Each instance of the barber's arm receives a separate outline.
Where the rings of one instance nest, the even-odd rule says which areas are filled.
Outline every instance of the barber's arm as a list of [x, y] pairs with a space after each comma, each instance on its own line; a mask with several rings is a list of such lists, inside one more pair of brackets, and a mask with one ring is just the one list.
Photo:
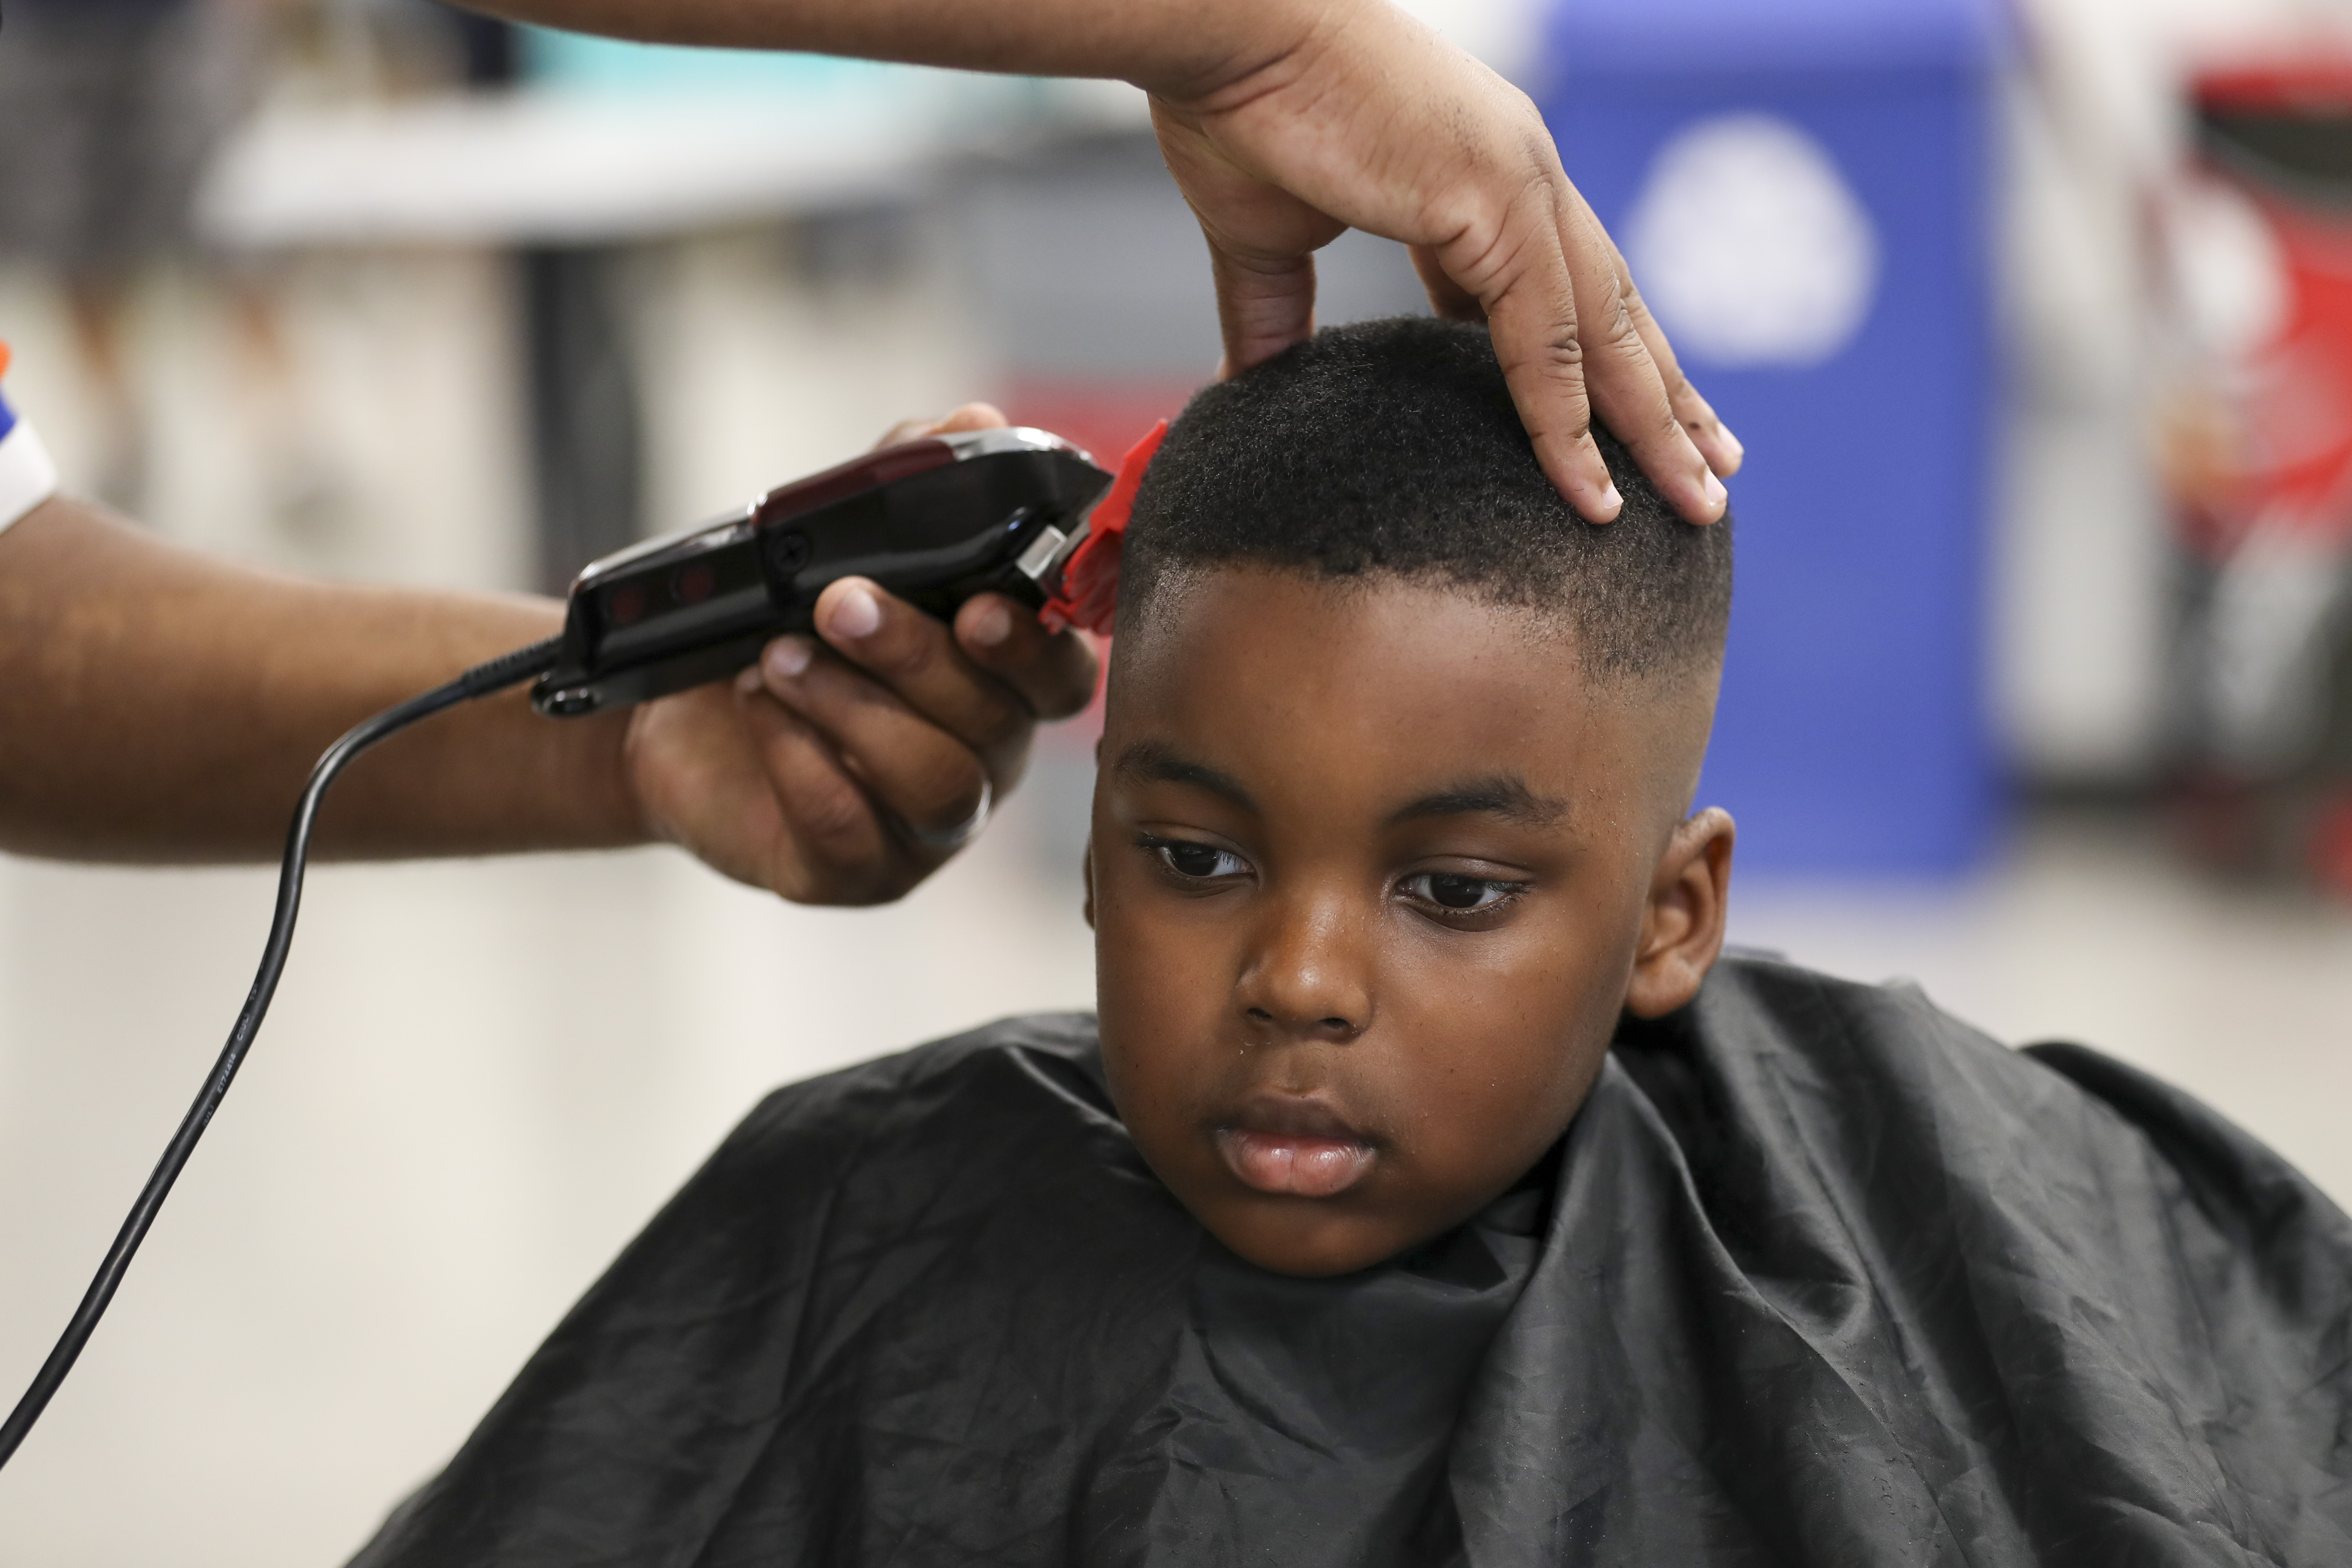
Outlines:
[[[320, 846], [328, 855], [407, 856], [677, 841], [729, 874], [803, 902], [871, 902], [898, 896], [936, 867], [989, 786], [1001, 793], [1017, 779], [1034, 723], [1080, 708], [1094, 687], [1094, 656], [1076, 636], [1052, 637], [1003, 599], [974, 599], [950, 628], [854, 581], [835, 585], [818, 606], [825, 647], [793, 639], [770, 651], [765, 680], [707, 688], [609, 716], [558, 722], [534, 715], [518, 690], [462, 707], [398, 736], [355, 763], [321, 814]], [[277, 854], [301, 781], [321, 750], [346, 727], [486, 659], [553, 634], [561, 607], [544, 600], [330, 584], [255, 571], [183, 550], [64, 495], [39, 505], [0, 536], [0, 849], [67, 858], [143, 860], [246, 860]], [[999, 422], [992, 409], [954, 416], [953, 426]]]
[[1125, 79], [1149, 90], [1163, 153], [1209, 238], [1229, 369], [1247, 368], [1312, 331], [1313, 252], [1349, 226], [1407, 243], [1439, 312], [1489, 321], [1517, 401], [1548, 472], [1585, 517], [1612, 519], [1620, 504], [1587, 426], [1596, 408], [1675, 508], [1695, 522], [1720, 517], [1741, 447], [1684, 376], [1614, 246], [1564, 173], [1549, 133], [1526, 96], [1385, 0], [465, 0], [520, 19], [627, 37], [820, 52], [989, 70]]

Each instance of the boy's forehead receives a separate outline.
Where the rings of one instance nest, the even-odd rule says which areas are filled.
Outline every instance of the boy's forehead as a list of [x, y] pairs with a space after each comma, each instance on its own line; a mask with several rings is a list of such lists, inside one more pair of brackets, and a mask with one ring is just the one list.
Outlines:
[[1240, 679], [1261, 696], [1412, 696], [1423, 672], [1449, 674], [1458, 700], [1471, 701], [1544, 691], [1564, 699], [1580, 696], [1585, 683], [1572, 637], [1559, 620], [1442, 584], [1379, 575], [1325, 578], [1278, 569], [1239, 565], [1192, 570], [1161, 584], [1148, 610], [1112, 646], [1111, 710], [1137, 700], [1163, 701], [1205, 686], [1223, 687]]
[[1282, 572], [1241, 568], [1193, 574], [1156, 595], [1150, 611], [1116, 644], [1106, 714], [1105, 766], [1126, 779], [1192, 783], [1219, 794], [1263, 792], [1282, 778], [1405, 809], [1425, 791], [1480, 793], [1478, 806], [1532, 823], [1561, 815], [1570, 801], [1598, 789], [1621, 790], [1647, 767], [1642, 730], [1622, 702], [1588, 689], [1571, 639], [1540, 616], [1446, 587], [1395, 579], [1321, 580]]
[[1236, 562], [1165, 569], [1155, 579], [1145, 611], [1121, 631], [1125, 652], [1154, 655], [1165, 646], [1189, 656], [1213, 645], [1276, 644], [1302, 636], [1321, 637], [1337, 633], [1353, 648], [1366, 649], [1432, 639], [1449, 642], [1467, 635], [1522, 646], [1531, 653], [1568, 661], [1563, 672], [1574, 678], [1574, 637], [1568, 616], [1501, 601], [1487, 592], [1439, 578], [1380, 572], [1326, 574], [1272, 564]]
[[[1394, 803], [1386, 813], [1390, 826], [1427, 818], [1481, 815], [1538, 832], [1563, 825], [1572, 812], [1570, 799], [1542, 793], [1518, 772], [1507, 771], [1441, 773], [1444, 759], [1429, 756], [1419, 768], [1397, 768], [1384, 777], [1377, 767], [1356, 770], [1364, 783], [1394, 785]], [[1260, 812], [1261, 804], [1247, 779], [1193, 754], [1180, 744], [1155, 735], [1126, 742], [1104, 762], [1116, 777], [1127, 782], [1183, 784], [1221, 798], [1248, 812]], [[1429, 772], [1416, 793], [1412, 774]]]

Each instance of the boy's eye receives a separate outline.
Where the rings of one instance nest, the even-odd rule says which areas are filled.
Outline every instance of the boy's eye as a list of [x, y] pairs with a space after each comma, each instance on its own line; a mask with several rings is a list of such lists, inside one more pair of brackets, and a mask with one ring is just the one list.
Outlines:
[[1237, 876], [1248, 870], [1245, 863], [1237, 854], [1208, 845], [1183, 840], [1154, 839], [1147, 843], [1167, 867], [1182, 879], [1204, 880]]
[[1461, 874], [1432, 872], [1408, 878], [1402, 887], [1409, 895], [1453, 912], [1475, 912], [1493, 909], [1509, 900], [1518, 889], [1516, 884]]

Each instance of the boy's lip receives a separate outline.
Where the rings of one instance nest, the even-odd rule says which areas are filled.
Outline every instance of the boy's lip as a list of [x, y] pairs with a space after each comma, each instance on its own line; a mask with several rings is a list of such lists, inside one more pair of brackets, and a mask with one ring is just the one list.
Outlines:
[[1214, 1129], [1215, 1144], [1229, 1171], [1245, 1185], [1268, 1194], [1319, 1198], [1338, 1195], [1368, 1176], [1378, 1155], [1371, 1142], [1323, 1100], [1295, 1096], [1262, 1094], [1252, 1097]]

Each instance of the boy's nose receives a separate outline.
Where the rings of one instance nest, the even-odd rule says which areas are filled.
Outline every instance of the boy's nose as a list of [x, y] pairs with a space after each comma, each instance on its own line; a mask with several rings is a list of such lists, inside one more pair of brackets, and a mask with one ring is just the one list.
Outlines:
[[1360, 921], [1341, 906], [1318, 900], [1275, 910], [1236, 987], [1236, 1000], [1252, 1034], [1270, 1032], [1295, 1038], [1315, 1038], [1346, 1043], [1362, 1033], [1370, 1021], [1371, 1001]]

